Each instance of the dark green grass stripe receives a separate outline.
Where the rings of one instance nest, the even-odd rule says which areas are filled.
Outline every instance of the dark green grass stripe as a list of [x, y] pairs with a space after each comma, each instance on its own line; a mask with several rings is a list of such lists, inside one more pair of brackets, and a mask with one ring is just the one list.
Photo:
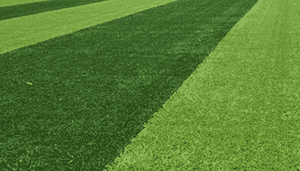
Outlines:
[[106, 1], [107, 0], [51, 0], [47, 1], [44, 1], [31, 3], [25, 4], [20, 4], [12, 6], [8, 6], [0, 7], [0, 21], [3, 20], [31, 15], [32, 15], [44, 12], [62, 9], [67, 8], [75, 7], [77, 6], [84, 5]]
[[[143, 124], [147, 122], [152, 116], [181, 85], [213, 49], [232, 27], [258, 1], [222, 1], [218, 0], [197, 2], [190, 0], [186, 0], [172, 3], [122, 18], [77, 32], [0, 55], [1, 86], [4, 93], [0, 101], [2, 117], [1, 132], [4, 140], [1, 145], [0, 162], [8, 168], [8, 163], [12, 166], [17, 162], [20, 168], [27, 168], [42, 161], [39, 168], [47, 170], [74, 168], [80, 170], [102, 170], [106, 165], [111, 163], [130, 142], [143, 128]], [[29, 163], [19, 161], [20, 156], [30, 156]], [[178, 45], [183, 42], [187, 44]]]

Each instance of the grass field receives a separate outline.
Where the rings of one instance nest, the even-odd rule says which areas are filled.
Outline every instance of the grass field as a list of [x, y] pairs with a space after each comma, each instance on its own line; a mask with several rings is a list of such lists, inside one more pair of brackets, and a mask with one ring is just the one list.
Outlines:
[[[106, 22], [0, 54], [0, 86], [1, 90], [0, 103], [1, 122], [0, 127], [0, 166], [7, 170], [137, 170], [218, 170], [280, 170], [300, 170], [299, 159], [299, 113], [298, 107], [299, 62], [296, 58], [299, 54], [299, 19], [295, 16], [298, 5], [296, 0], [281, 1], [277, 0], [206, 0], [199, 1], [186, 0], [178, 0]], [[102, 1], [53, 1], [0, 7], [0, 26], [25, 16], [74, 7], [94, 3]], [[14, 42], [26, 41], [23, 36]], [[46, 31], [51, 34], [50, 24]]]

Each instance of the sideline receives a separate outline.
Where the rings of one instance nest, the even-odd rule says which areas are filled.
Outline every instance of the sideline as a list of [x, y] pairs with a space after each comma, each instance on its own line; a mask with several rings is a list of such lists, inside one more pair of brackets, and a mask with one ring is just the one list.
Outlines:
[[34, 15], [27, 16], [0, 21], [0, 54], [2, 54], [19, 48], [31, 45], [57, 37], [75, 32], [85, 28], [91, 27], [102, 23], [111, 21], [115, 19], [127, 16], [141, 11], [173, 2], [178, 0], [141, 0], [143, 1], [135, 0], [109, 0], [102, 2], [96, 3], [58, 10], [46, 12]]

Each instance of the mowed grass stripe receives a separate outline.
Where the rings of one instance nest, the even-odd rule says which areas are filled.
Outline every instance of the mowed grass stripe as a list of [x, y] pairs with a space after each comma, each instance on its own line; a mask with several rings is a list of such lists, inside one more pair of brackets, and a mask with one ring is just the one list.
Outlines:
[[37, 15], [35, 14], [51, 11], [63, 9], [68, 8], [95, 3], [107, 1], [110, 1], [108, 0], [44, 0], [46, 1], [38, 0], [20, 0], [16, 1], [6, 1], [0, 4], [0, 21], [15, 18], [22, 17], [30, 15]]
[[0, 55], [0, 85], [3, 89], [0, 104], [1, 113], [3, 113], [1, 128], [5, 140], [0, 144], [1, 152], [1, 162], [8, 170], [37, 168], [53, 170], [57, 169], [100, 170], [104, 169], [106, 164], [110, 164], [140, 131], [144, 128], [143, 124], [149, 120], [181, 85], [216, 46], [233, 26], [257, 1], [251, 1], [227, 1], [213, 0], [200, 2], [191, 0], [174, 2], [98, 25], [32, 45], [14, 50]]
[[1, 29], [0, 43], [1, 45], [0, 54], [8, 52], [15, 49], [34, 44], [67, 34], [68, 34], [93, 26], [119, 18], [124, 17], [137, 12], [175, 1], [176, 0], [142, 0], [144, 1], [128, 0], [124, 1], [118, 0], [111, 0], [102, 2], [84, 5], [75, 7], [52, 11], [16, 18], [0, 21]]
[[120, 158], [116, 158], [115, 163], [107, 166], [109, 171], [119, 170], [200, 170], [300, 170], [299, 157], [299, 147], [300, 137], [299, 125], [300, 117], [299, 104], [300, 64], [299, 60], [300, 52], [300, 20], [297, 15], [300, 5], [297, 0], [282, 1], [278, 0], [260, 0], [228, 33], [218, 44], [215, 49], [184, 82], [177, 92], [173, 95], [144, 127], [145, 127], [137, 137], [131, 140], [131, 144], [126, 147]]
[[49, 1], [47, 0], [15, 0], [13, 1], [1, 1], [0, 6], [1, 7], [13, 6], [15, 5], [26, 4], [38, 2], [45, 1]]

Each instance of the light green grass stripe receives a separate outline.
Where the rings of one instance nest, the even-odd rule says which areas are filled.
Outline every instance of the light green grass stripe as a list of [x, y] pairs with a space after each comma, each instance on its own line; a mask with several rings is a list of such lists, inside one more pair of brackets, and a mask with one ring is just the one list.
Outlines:
[[96, 3], [70, 8], [47, 12], [23, 17], [0, 21], [0, 54], [16, 49], [44, 41], [67, 34], [71, 33], [93, 26], [132, 14], [148, 9], [166, 4], [178, 0], [145, 0], [141, 1], [137, 0], [110, 0], [104, 2]]
[[0, 7], [11, 6], [22, 4], [25, 4], [37, 2], [47, 1], [49, 0], [0, 0]]
[[113, 167], [107, 165], [110, 170], [152, 170], [187, 170], [198, 167], [198, 170], [220, 169], [231, 170], [228, 166], [261, 166], [269, 164], [275, 168], [286, 168], [296, 166], [292, 161], [298, 159], [300, 138], [299, 129], [291, 130], [292, 121], [297, 125], [297, 119], [300, 119], [299, 108], [300, 62], [299, 58], [300, 54], [299, 46], [300, 42], [300, 19], [297, 14], [297, 9], [300, 9], [300, 3], [296, 0], [260, 0], [228, 33], [216, 48], [182, 85], [178, 90], [149, 121], [137, 137], [131, 140], [131, 144], [126, 147], [120, 158], [116, 158]]

